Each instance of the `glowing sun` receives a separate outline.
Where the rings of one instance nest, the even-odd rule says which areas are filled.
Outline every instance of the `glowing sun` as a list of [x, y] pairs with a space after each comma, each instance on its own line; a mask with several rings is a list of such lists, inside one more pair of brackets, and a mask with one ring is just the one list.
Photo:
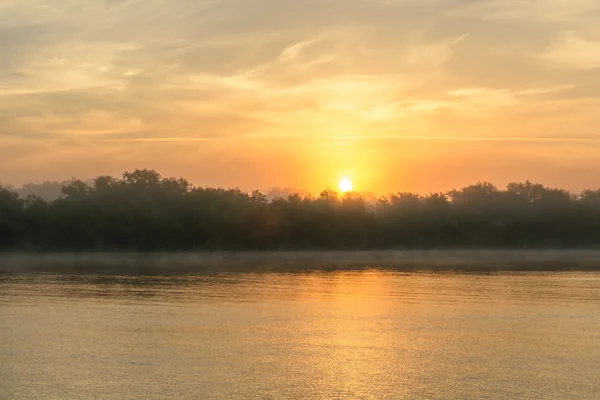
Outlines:
[[352, 190], [353, 189], [353, 185], [351, 181], [347, 178], [344, 178], [340, 181], [339, 186], [340, 190], [343, 192], [348, 192]]

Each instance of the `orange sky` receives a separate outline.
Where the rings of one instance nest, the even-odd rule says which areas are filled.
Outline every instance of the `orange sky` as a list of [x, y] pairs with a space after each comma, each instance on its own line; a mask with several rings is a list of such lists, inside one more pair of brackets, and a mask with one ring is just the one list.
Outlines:
[[75, 176], [86, 179], [101, 174], [118, 175], [133, 168], [153, 168], [168, 176], [184, 176], [197, 184], [268, 190], [274, 186], [314, 190], [336, 186], [342, 175], [351, 177], [357, 190], [381, 193], [400, 191], [437, 192], [484, 180], [503, 186], [509, 181], [532, 180], [577, 191], [600, 186], [600, 6], [597, 0], [480, 0], [307, 0], [299, 1], [263, 0], [0, 0], [0, 181], [16, 184]]

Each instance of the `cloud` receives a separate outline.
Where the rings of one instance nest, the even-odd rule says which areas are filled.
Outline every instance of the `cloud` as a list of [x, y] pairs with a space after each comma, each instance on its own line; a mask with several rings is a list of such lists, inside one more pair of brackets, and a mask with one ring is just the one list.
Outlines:
[[569, 69], [593, 69], [600, 68], [600, 41], [593, 41], [582, 38], [573, 32], [566, 32], [560, 40], [554, 43], [547, 52], [541, 55], [539, 59], [554, 68]]
[[419, 43], [410, 47], [408, 53], [407, 62], [420, 68], [434, 69], [442, 67], [445, 64], [453, 57], [453, 51], [452, 47], [464, 40], [470, 35], [464, 34], [458, 37], [446, 39], [437, 42], [422, 44], [424, 43]]
[[282, 61], [289, 61], [295, 59], [299, 54], [302, 50], [314, 43], [317, 39], [306, 40], [295, 44], [285, 48], [281, 55], [279, 59]]
[[465, 16], [479, 18], [487, 20], [543, 21], [546, 22], [573, 22], [588, 14], [596, 12], [600, 9], [597, 0], [548, 0], [540, 1], [518, 0], [482, 0], [461, 5], [456, 2], [457, 6], [449, 9], [448, 14], [454, 16]]
[[[266, 152], [284, 142], [296, 149], [300, 140], [318, 140], [325, 137], [378, 138], [394, 137], [544, 137], [546, 131], [557, 137], [597, 137], [599, 89], [594, 69], [600, 67], [599, 7], [596, 0], [480, 0], [311, 0], [288, 2], [277, 0], [120, 0], [98, 1], [66, 0], [4, 0], [0, 8], [0, 133], [6, 162], [0, 165], [0, 173], [8, 173], [10, 164], [18, 165], [35, 175], [23, 162], [46, 162], [48, 152], [66, 154], [55, 169], [68, 177], [82, 147], [130, 166], [155, 156], [166, 165], [208, 154], [211, 148], [223, 157], [241, 157], [243, 145]], [[177, 147], [177, 157], [171, 157], [161, 148], [167, 144]]]
[[463, 103], [467, 103], [472, 107], [504, 107], [518, 105], [520, 102], [511, 91], [504, 89], [471, 88], [463, 88], [461, 89], [455, 89], [447, 92], [447, 96], [451, 98], [457, 99]]
[[519, 90], [509, 89], [497, 89], [476, 87], [452, 89], [446, 92], [444, 98], [438, 99], [409, 99], [388, 103], [378, 104], [362, 113], [365, 118], [378, 121], [389, 120], [402, 116], [434, 113], [438, 111], [451, 111], [455, 113], [470, 114], [493, 111], [507, 107], [516, 106], [528, 101], [527, 97], [532, 97], [560, 92], [575, 87], [572, 85], [559, 85], [561, 86], [539, 87]]

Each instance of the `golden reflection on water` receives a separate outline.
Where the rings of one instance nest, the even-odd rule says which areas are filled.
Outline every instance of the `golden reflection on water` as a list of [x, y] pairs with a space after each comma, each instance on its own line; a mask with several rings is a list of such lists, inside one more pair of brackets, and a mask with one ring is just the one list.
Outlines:
[[129, 398], [225, 399], [422, 398], [516, 398], [535, 399], [594, 398], [600, 388], [600, 306], [600, 273], [426, 274], [370, 270], [349, 272], [271, 273], [237, 273], [191, 276], [180, 276], [4, 275], [0, 279], [0, 399]]

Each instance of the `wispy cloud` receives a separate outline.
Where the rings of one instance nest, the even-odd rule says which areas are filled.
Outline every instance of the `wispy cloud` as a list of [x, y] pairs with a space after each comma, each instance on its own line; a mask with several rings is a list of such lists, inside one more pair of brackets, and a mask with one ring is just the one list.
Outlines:
[[298, 56], [301, 51], [317, 41], [317, 39], [309, 39], [311, 40], [306, 40], [295, 44], [285, 48], [281, 54], [280, 60], [285, 61], [289, 61], [294, 59]]
[[573, 69], [600, 69], [600, 41], [587, 40], [579, 36], [573, 32], [566, 32], [560, 40], [552, 44], [548, 51], [541, 55], [539, 59], [554, 68]]
[[[600, 7], [597, 0], [480, 0], [307, 0], [291, 2], [276, 0], [118, 0], [96, 1], [66, 0], [5, 0], [0, 3], [0, 158], [0, 173], [33, 179], [45, 171], [28, 165], [44, 165], [57, 153], [55, 173], [69, 176], [74, 165], [86, 161], [81, 149], [113, 161], [115, 169], [133, 166], [142, 161], [201, 168], [218, 159], [246, 158], [261, 171], [266, 158], [287, 154], [285, 159], [310, 160], [316, 148], [301, 143], [329, 138], [364, 140], [375, 150], [376, 142], [399, 137], [418, 140], [467, 142], [568, 141], [592, 148], [599, 133], [600, 86], [595, 75], [600, 65]], [[330, 152], [346, 163], [336, 149], [320, 148], [320, 153]], [[393, 150], [385, 148], [381, 157], [393, 158]], [[166, 148], [177, 148], [177, 156], [169, 156]]]
[[479, 18], [489, 20], [501, 20], [559, 22], [560, 23], [576, 21], [589, 13], [597, 12], [599, 9], [598, 2], [594, 0], [549, 0], [539, 1], [517, 0], [483, 0], [475, 2], [469, 2], [465, 5], [461, 5], [460, 2], [449, 2], [450, 4], [457, 3], [456, 7], [450, 7], [448, 14], [458, 16], [465, 16]]

